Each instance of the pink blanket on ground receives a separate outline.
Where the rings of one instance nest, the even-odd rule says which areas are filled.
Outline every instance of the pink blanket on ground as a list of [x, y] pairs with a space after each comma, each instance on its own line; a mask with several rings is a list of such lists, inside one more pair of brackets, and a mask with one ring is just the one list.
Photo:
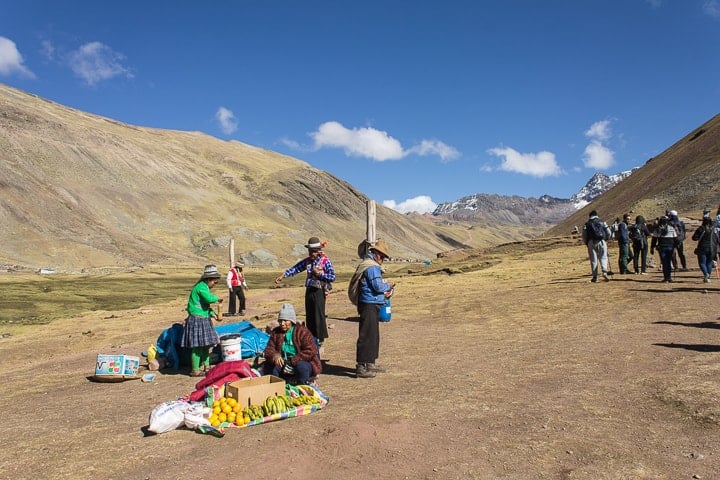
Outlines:
[[218, 386], [243, 378], [248, 378], [256, 376], [248, 362], [244, 360], [239, 360], [235, 361], [224, 361], [216, 365], [206, 373], [206, 376], [195, 385], [196, 390], [190, 394], [190, 400], [198, 402], [203, 400], [205, 396], [207, 387], [212, 386]]

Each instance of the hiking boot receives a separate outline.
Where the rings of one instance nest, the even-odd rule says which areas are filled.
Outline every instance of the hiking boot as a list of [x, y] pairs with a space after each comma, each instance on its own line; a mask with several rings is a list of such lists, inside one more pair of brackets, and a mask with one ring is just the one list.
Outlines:
[[597, 281], [597, 277], [592, 277], [591, 281], [592, 283], [596, 283]]
[[383, 367], [380, 366], [375, 363], [368, 363], [367, 365], [366, 363], [366, 368], [370, 371], [377, 373], [385, 373], [387, 370]]
[[368, 368], [368, 364], [362, 363], [358, 363], [356, 367], [356, 378], [373, 378], [376, 376], [376, 372], [373, 371]]
[[608, 273], [606, 272], [602, 272], [602, 276], [603, 278], [606, 282], [610, 280], [608, 276]]
[[703, 282], [706, 283], [710, 283], [710, 276], [707, 274], [705, 274], [704, 277]]

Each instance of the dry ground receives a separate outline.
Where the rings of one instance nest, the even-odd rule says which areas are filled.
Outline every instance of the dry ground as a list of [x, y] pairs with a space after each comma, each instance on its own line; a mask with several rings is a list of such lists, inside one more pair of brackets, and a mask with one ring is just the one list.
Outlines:
[[[357, 324], [341, 283], [327, 305], [331, 328], [320, 386], [330, 398], [329, 406], [318, 414], [229, 432], [221, 439], [181, 429], [153, 437], [142, 434], [153, 406], [192, 391], [196, 380], [184, 375], [161, 375], [155, 383], [100, 384], [89, 381], [97, 353], [139, 354], [172, 322], [182, 320], [182, 300], [132, 311], [96, 312], [35, 327], [1, 327], [12, 336], [0, 338], [1, 403], [5, 412], [0, 441], [0, 470], [4, 479], [208, 479], [229, 478], [428, 479], [713, 479], [720, 475], [718, 382], [720, 378], [720, 280], [705, 286], [697, 270], [679, 274], [675, 284], [661, 284], [656, 270], [645, 276], [618, 276], [610, 283], [590, 284], [584, 248], [571, 244], [560, 249], [512, 254], [486, 269], [454, 275], [387, 276], [399, 281], [391, 323], [382, 325], [381, 361], [390, 371], [370, 380], [355, 379], [352, 375]], [[288, 299], [302, 311], [302, 288], [251, 289], [248, 315], [260, 315], [259, 327]]]

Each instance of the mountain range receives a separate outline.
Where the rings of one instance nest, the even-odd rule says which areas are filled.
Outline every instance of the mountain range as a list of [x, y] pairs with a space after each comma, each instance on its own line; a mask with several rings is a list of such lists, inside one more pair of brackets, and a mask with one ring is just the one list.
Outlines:
[[538, 198], [479, 193], [469, 196], [463, 197], [453, 202], [442, 203], [437, 206], [432, 215], [460, 221], [475, 223], [483, 225], [532, 225], [541, 224], [549, 227], [558, 223], [602, 194], [630, 175], [635, 169], [610, 176], [599, 172], [594, 174], [586, 184], [574, 195], [567, 200], [545, 195]]
[[[305, 255], [304, 245], [311, 235], [328, 241], [327, 251], [337, 263], [351, 265], [356, 261], [357, 242], [365, 238], [368, 197], [348, 183], [295, 158], [235, 141], [225, 141], [197, 132], [173, 131], [135, 126], [76, 110], [0, 84], [0, 245], [0, 270], [13, 271], [48, 269], [67, 273], [126, 271], [153, 264], [197, 266], [207, 263], [228, 264], [230, 247], [249, 266], [284, 267]], [[613, 218], [628, 210], [643, 211], [648, 219], [668, 206], [689, 213], [720, 203], [718, 164], [720, 157], [720, 116], [716, 116], [596, 198], [592, 196], [617, 179], [599, 174], [571, 199], [507, 197], [480, 194], [439, 206], [437, 215], [402, 214], [377, 204], [376, 230], [391, 246], [392, 256], [399, 260], [433, 259], [441, 252], [462, 249], [476, 250], [544, 235], [564, 235], [587, 214], [588, 206], [579, 206], [589, 198], [604, 218]]]

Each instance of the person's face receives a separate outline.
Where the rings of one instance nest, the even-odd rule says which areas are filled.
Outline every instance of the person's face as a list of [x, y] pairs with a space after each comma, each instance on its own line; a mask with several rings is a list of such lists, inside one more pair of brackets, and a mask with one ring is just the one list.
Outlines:
[[320, 250], [318, 249], [309, 249], [309, 255], [311, 258], [315, 258], [320, 255]]
[[211, 278], [213, 279], [208, 279], [208, 284], [209, 288], [212, 288], [218, 283], [219, 279], [215, 278]]
[[282, 320], [278, 320], [279, 324], [280, 327], [283, 332], [287, 332], [292, 326], [293, 325], [291, 321], [284, 319], [280, 319]]

